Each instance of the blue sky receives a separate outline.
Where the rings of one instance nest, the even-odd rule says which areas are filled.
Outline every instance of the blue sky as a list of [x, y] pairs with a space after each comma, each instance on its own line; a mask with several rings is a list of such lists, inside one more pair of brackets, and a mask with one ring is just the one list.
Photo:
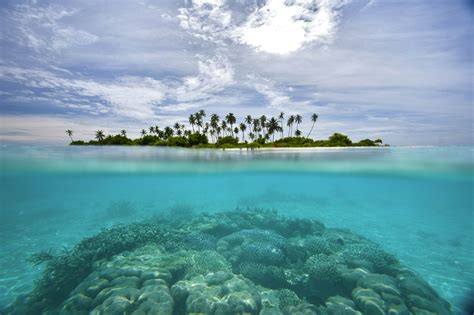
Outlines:
[[472, 6], [468, 0], [401, 1], [383, 0], [199, 0], [173, 1], [161, 0], [67, 1], [5, 1], [0, 2], [1, 44], [0, 81], [0, 142], [38, 141], [67, 144], [65, 129], [73, 129], [77, 138], [91, 139], [98, 128], [112, 134], [124, 128], [133, 136], [143, 127], [154, 125], [164, 126], [178, 121], [185, 122], [190, 113], [201, 109], [222, 115], [230, 111], [240, 118], [247, 114], [275, 116], [280, 112], [304, 115], [303, 131], [310, 128], [310, 114], [316, 112], [320, 117], [313, 135], [322, 139], [335, 132], [342, 132], [356, 140], [367, 137], [384, 139], [388, 143], [400, 145], [473, 144], [473, 100], [473, 55]]

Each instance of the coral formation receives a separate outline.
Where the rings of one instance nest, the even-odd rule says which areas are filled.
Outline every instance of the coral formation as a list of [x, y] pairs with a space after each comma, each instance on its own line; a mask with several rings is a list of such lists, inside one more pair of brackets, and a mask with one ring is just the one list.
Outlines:
[[184, 219], [178, 222], [164, 220], [154, 223], [137, 223], [105, 230], [93, 237], [84, 240], [72, 249], [56, 255], [50, 251], [40, 253], [32, 258], [33, 263], [46, 262], [45, 273], [28, 296], [22, 297], [1, 313], [12, 314], [191, 314], [322, 314], [326, 315], [393, 314], [451, 314], [450, 305], [413, 271], [404, 266], [393, 256], [374, 243], [347, 230], [329, 229], [319, 222], [306, 219], [284, 218], [273, 211], [255, 210], [239, 210]]

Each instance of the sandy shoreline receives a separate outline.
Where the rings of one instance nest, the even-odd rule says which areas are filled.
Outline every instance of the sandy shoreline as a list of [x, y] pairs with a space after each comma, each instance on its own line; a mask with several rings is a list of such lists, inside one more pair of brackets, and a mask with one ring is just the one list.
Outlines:
[[216, 148], [225, 151], [315, 151], [336, 150], [359, 149], [365, 149], [382, 148], [386, 149], [391, 147], [387, 146], [374, 146], [370, 147], [366, 146], [355, 146], [353, 147], [271, 147], [249, 148]]

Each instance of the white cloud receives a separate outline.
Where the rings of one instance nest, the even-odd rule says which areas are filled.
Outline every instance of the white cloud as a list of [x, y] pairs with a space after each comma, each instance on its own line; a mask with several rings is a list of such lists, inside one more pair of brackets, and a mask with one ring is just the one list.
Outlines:
[[[52, 96], [47, 101], [54, 104], [57, 100], [66, 107], [70, 105], [68, 101], [71, 97], [76, 96], [81, 97], [79, 102], [90, 104], [95, 104], [94, 108], [101, 113], [108, 112], [112, 112], [120, 116], [124, 116], [136, 118], [145, 118], [154, 116], [153, 105], [163, 100], [165, 96], [165, 86], [160, 82], [151, 78], [125, 77], [121, 77], [112, 82], [102, 83], [91, 80], [84, 80], [64, 78], [54, 73], [47, 71], [26, 69], [15, 67], [0, 66], [0, 78], [4, 80], [20, 83], [33, 88], [47, 89], [47, 91], [38, 94], [44, 96]], [[97, 106], [97, 102], [86, 98], [89, 97], [96, 97], [102, 99], [107, 106]]]
[[97, 36], [88, 32], [71, 27], [61, 23], [62, 18], [74, 16], [78, 11], [76, 10], [68, 10], [61, 6], [56, 5], [52, 5], [44, 7], [25, 5], [17, 5], [10, 15], [11, 18], [15, 23], [17, 33], [15, 37], [20, 43], [38, 52], [53, 51], [58, 51], [76, 45], [87, 45], [95, 42], [98, 40]]
[[[150, 119], [157, 116], [159, 112], [168, 111], [180, 111], [204, 105], [207, 100], [214, 96], [233, 83], [233, 68], [225, 57], [206, 58], [201, 56], [198, 61], [199, 74], [192, 76], [187, 76], [175, 82], [169, 82], [146, 77], [125, 76], [106, 82], [83, 79], [74, 79], [66, 78], [60, 74], [43, 70], [27, 69], [0, 65], [0, 79], [21, 84], [28, 87], [47, 90], [34, 95], [20, 94], [11, 100], [17, 101], [43, 101], [70, 108], [85, 109], [91, 114], [104, 113], [112, 113], [122, 117], [128, 117], [145, 120]], [[169, 101], [181, 103], [181, 106], [170, 106], [165, 104]], [[90, 98], [99, 98], [104, 102], [100, 103]], [[83, 104], [92, 105], [92, 111]]]
[[170, 92], [178, 102], [193, 102], [206, 99], [222, 91], [226, 87], [233, 83], [234, 70], [228, 59], [223, 56], [217, 56], [213, 58], [207, 58], [203, 56], [200, 56], [198, 61], [199, 75], [195, 76], [188, 76], [183, 79], [178, 88], [171, 91]]
[[295, 0], [291, 1], [277, 0], [269, 0], [263, 5], [256, 8], [240, 23], [232, 19], [232, 11], [224, 0], [193, 0], [190, 7], [179, 9], [179, 17], [181, 27], [197, 37], [218, 44], [225, 44], [225, 40], [247, 45], [258, 51], [263, 52], [282, 55], [297, 51], [307, 44], [314, 43], [327, 43], [333, 38], [338, 22], [338, 9], [348, 2], [348, 0]]
[[223, 39], [225, 39], [228, 28], [231, 27], [231, 22], [232, 18], [231, 13], [225, 6], [225, 0], [191, 0], [192, 5], [187, 8], [180, 8], [178, 17], [180, 21], [180, 26], [184, 29], [190, 32], [195, 36], [202, 39], [218, 43], [222, 43]]
[[287, 54], [298, 50], [305, 45], [313, 42], [318, 43], [325, 43], [331, 40], [336, 28], [338, 15], [336, 10], [342, 5], [342, 1], [318, 0], [319, 1], [307, 0], [286, 1], [282, 0], [268, 0], [266, 4], [255, 11], [248, 17], [245, 23], [234, 30], [234, 34], [240, 42], [253, 47], [259, 51], [275, 54]]
[[270, 80], [250, 75], [247, 82], [248, 86], [254, 88], [255, 90], [266, 98], [269, 104], [269, 108], [279, 111], [285, 111], [289, 114], [304, 113], [310, 113], [314, 112], [315, 108], [314, 101], [307, 100], [299, 101], [292, 100], [292, 99], [285, 91], [285, 90]]

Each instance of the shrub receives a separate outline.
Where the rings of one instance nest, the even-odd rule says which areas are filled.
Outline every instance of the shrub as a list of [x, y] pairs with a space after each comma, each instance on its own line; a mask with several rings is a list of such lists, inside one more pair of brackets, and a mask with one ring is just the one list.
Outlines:
[[356, 146], [375, 146], [376, 144], [375, 142], [369, 139], [365, 139], [360, 141], [359, 142], [354, 144]]
[[110, 136], [109, 134], [104, 140], [100, 141], [101, 144], [110, 145], [126, 145], [131, 143], [132, 141], [132, 140], [128, 138], [121, 135]]
[[330, 146], [350, 146], [352, 145], [352, 141], [350, 140], [348, 136], [338, 133], [334, 133], [333, 135], [329, 137], [328, 141], [327, 141]]
[[72, 145], [87, 145], [87, 142], [85, 142], [82, 140], [75, 140], [77, 141], [73, 141], [69, 144]]
[[143, 145], [151, 145], [160, 140], [157, 136], [147, 135], [146, 135], [141, 138], [133, 140], [132, 144]]
[[294, 147], [309, 146], [313, 146], [314, 144], [314, 140], [308, 138], [302, 137], [287, 137], [275, 141], [274, 144], [277, 147]]
[[188, 136], [188, 140], [189, 146], [193, 146], [203, 144], [208, 144], [208, 139], [206, 135], [196, 132]]
[[186, 147], [190, 146], [189, 145], [188, 139], [184, 138], [186, 137], [178, 136], [174, 136], [176, 137], [171, 137], [165, 142], [164, 143], [169, 146]]
[[216, 146], [219, 147], [226, 145], [238, 145], [239, 140], [238, 139], [237, 137], [227, 136], [225, 137], [219, 138], [216, 143]]

